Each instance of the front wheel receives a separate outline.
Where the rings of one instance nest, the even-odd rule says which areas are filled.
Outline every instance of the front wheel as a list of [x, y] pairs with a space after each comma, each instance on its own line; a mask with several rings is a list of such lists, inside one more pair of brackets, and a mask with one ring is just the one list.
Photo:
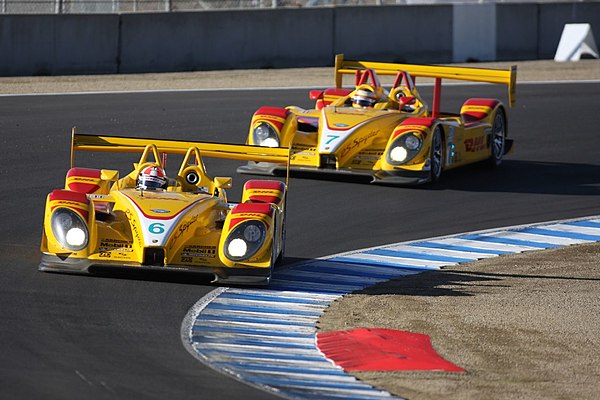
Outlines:
[[496, 167], [501, 164], [505, 152], [506, 136], [506, 117], [503, 108], [498, 108], [494, 117], [491, 136], [491, 152], [489, 160], [489, 165], [492, 167]]
[[440, 180], [442, 174], [444, 158], [443, 139], [443, 132], [441, 127], [437, 126], [433, 133], [431, 145], [430, 156], [430, 182], [436, 182]]

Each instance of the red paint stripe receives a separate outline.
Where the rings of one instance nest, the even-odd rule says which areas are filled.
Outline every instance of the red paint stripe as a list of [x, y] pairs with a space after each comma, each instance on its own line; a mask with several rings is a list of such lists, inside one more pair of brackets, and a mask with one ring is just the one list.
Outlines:
[[100, 186], [94, 184], [80, 183], [68, 183], [68, 188], [73, 191], [84, 193], [89, 193], [91, 194], [97, 192], [100, 187]]
[[[75, 167], [70, 169], [67, 173], [67, 184], [68, 189], [74, 191], [84, 193], [93, 193], [97, 192], [101, 188], [98, 184], [101, 179], [101, 170], [96, 169], [83, 168]], [[83, 180], [91, 180], [95, 183], [77, 182], [68, 182], [70, 180], [68, 178], [78, 178], [76, 177], [85, 178], [89, 178]]]
[[[67, 201], [81, 204], [80, 206], [70, 205], [66, 206], [70, 209], [78, 213], [87, 221], [89, 216], [89, 211], [86, 210], [89, 204], [89, 200], [85, 193], [76, 192], [68, 190], [56, 189], [58, 190], [53, 190], [49, 197], [50, 202], [55, 201]], [[50, 208], [53, 212], [58, 206], [55, 205]]]
[[339, 366], [348, 371], [385, 371], [408, 370], [435, 370], [457, 372], [463, 372], [463, 369], [444, 359], [433, 349], [429, 335], [388, 329], [372, 328], [374, 329], [360, 328], [347, 331], [321, 332], [317, 333], [317, 345], [319, 349], [328, 358], [332, 360]]
[[400, 126], [411, 125], [420, 125], [426, 127], [431, 127], [435, 121], [431, 118], [410, 118], [405, 120], [400, 124]]
[[324, 95], [341, 97], [349, 95], [352, 91], [352, 90], [337, 88], [329, 88], [324, 91]]
[[255, 115], [269, 115], [284, 119], [286, 119], [288, 114], [289, 114], [289, 110], [285, 109], [286, 108], [273, 107], [263, 106], [258, 109], [255, 113]]
[[423, 132], [426, 136], [428, 127], [430, 129], [435, 121], [431, 118], [411, 118], [402, 122], [395, 130], [392, 135], [392, 140], [398, 136], [403, 133], [410, 131], [418, 130]]
[[258, 203], [243, 203], [236, 205], [230, 214], [253, 213], [258, 213], [267, 215], [272, 216], [272, 209], [270, 204]]
[[97, 169], [94, 169], [84, 168], [75, 167], [70, 169], [67, 173], [67, 177], [78, 176], [93, 178], [100, 179], [101, 175], [101, 171]]
[[499, 103], [499, 101], [494, 99], [477, 98], [473, 98], [468, 100], [463, 104], [463, 108], [461, 110], [461, 114], [466, 124], [471, 124], [480, 120], [488, 116], [489, 114], [485, 112], [468, 110], [463, 111], [464, 108], [471, 106], [488, 107], [493, 110]]
[[[233, 229], [236, 225], [243, 221], [256, 218], [249, 216], [242, 216], [236, 217], [233, 215], [250, 214], [262, 214], [271, 217], [273, 216], [273, 209], [270, 204], [266, 203], [240, 203], [234, 207], [234, 208], [231, 212], [232, 217], [229, 224], [229, 230]], [[267, 226], [268, 229], [268, 223], [264, 221]]]
[[486, 106], [492, 108], [494, 108], [499, 102], [500, 101], [494, 99], [476, 98], [472, 98], [467, 100], [464, 104], [466, 107], [466, 105], [477, 106]]
[[278, 190], [282, 191], [286, 188], [283, 182], [272, 180], [249, 180], [244, 184], [244, 189], [263, 189]]
[[256, 195], [252, 195], [254, 196], [250, 196], [248, 200], [252, 202], [267, 203], [271, 203], [275, 204], [279, 203], [280, 199], [278, 196], [274, 196]]
[[90, 203], [85, 193], [76, 192], [68, 190], [57, 189], [52, 191], [50, 195], [50, 201], [60, 201], [58, 200], [78, 202], [86, 205]]

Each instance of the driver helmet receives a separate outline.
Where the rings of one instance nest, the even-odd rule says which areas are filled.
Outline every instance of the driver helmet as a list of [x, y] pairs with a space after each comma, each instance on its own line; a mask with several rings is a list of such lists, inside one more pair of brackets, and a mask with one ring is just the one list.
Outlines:
[[160, 167], [156, 165], [152, 166], [149, 166], [143, 169], [140, 173], [138, 178], [137, 187], [139, 189], [147, 190], [151, 190], [166, 189], [168, 185], [168, 182], [165, 171]]
[[354, 108], [358, 108], [373, 107], [377, 101], [377, 97], [374, 92], [368, 89], [358, 89], [352, 97], [352, 105]]

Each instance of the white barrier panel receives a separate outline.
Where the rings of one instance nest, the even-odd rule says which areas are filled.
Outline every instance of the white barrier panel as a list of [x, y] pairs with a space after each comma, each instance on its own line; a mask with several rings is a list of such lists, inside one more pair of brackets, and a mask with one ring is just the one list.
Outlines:
[[557, 50], [554, 59], [556, 61], [562, 62], [567, 61], [578, 61], [584, 53], [595, 58], [599, 58], [598, 50], [592, 32], [591, 25], [586, 23], [580, 23], [578, 24], [565, 24]]

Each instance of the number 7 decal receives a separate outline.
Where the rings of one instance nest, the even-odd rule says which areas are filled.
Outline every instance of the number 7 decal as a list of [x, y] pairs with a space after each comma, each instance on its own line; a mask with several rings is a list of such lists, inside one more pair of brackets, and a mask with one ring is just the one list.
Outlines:
[[339, 138], [341, 136], [337, 135], [327, 135], [328, 140], [327, 140], [325, 144], [328, 145], [332, 142]]

